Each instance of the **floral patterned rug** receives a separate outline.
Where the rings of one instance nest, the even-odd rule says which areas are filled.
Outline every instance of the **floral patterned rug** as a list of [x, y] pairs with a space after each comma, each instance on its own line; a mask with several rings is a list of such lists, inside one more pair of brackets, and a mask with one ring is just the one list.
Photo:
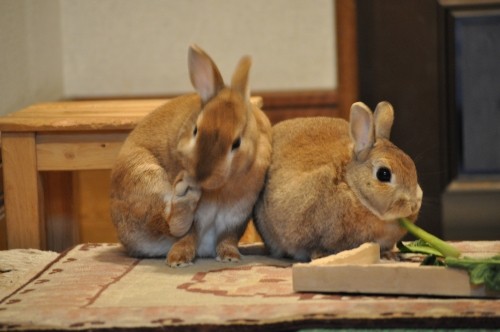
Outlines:
[[291, 261], [277, 260], [264, 255], [246, 255], [240, 263], [223, 263], [210, 259], [198, 259], [193, 266], [176, 269], [168, 268], [161, 259], [136, 259], [127, 257], [119, 244], [83, 244], [59, 255], [49, 263], [44, 265], [22, 284], [0, 294], [0, 330], [144, 330], [164, 330], [243, 331], [269, 329], [284, 330], [315, 328], [374, 328], [415, 327], [419, 328], [500, 327], [500, 300], [488, 299], [463, 299], [333, 294], [295, 293], [292, 287]]

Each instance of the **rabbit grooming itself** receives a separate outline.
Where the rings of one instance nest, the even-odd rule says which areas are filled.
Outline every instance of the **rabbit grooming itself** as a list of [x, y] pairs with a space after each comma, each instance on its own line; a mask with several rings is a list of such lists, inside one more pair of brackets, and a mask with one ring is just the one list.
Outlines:
[[192, 263], [196, 257], [214, 257], [222, 261], [238, 261], [241, 257], [237, 247], [238, 241], [248, 222], [255, 202], [263, 186], [265, 175], [271, 159], [271, 125], [265, 114], [257, 107], [251, 104], [248, 79], [251, 62], [250, 57], [243, 57], [238, 64], [229, 87], [225, 86], [219, 70], [210, 57], [197, 46], [191, 46], [188, 55], [188, 64], [191, 81], [197, 93], [181, 96], [170, 100], [144, 118], [128, 136], [119, 154], [111, 174], [111, 216], [121, 242], [130, 255], [140, 257], [167, 257], [166, 263], [172, 267], [186, 266]]
[[273, 127], [273, 152], [265, 187], [255, 207], [254, 221], [271, 254], [278, 257], [285, 256], [305, 261], [356, 247], [365, 242], [378, 242], [384, 251], [392, 248], [396, 242], [404, 236], [405, 232], [398, 224], [397, 218], [406, 217], [415, 222], [421, 205], [422, 191], [417, 180], [416, 168], [411, 158], [388, 140], [395, 112], [388, 102], [379, 102], [374, 113], [362, 102], [352, 104], [349, 123], [342, 119], [320, 117], [295, 119], [284, 121]]

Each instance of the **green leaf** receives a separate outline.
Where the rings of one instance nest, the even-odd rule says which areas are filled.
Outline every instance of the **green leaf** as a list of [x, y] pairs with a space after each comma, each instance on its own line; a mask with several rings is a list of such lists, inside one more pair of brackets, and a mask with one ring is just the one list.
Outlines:
[[448, 243], [427, 232], [415, 225], [409, 220], [402, 217], [399, 221], [400, 226], [404, 228], [410, 233], [419, 239], [413, 243], [407, 244], [400, 242], [397, 245], [401, 252], [407, 252], [422, 253], [430, 255], [426, 258], [422, 264], [433, 265], [443, 261], [435, 256], [440, 256], [444, 257], [444, 263], [447, 267], [464, 269], [468, 271], [471, 283], [475, 285], [485, 284], [486, 287], [494, 291], [500, 291], [500, 255], [489, 258], [481, 259], [467, 257], [457, 258], [461, 255], [460, 251]]
[[417, 253], [429, 255], [439, 256], [443, 256], [440, 252], [431, 246], [426, 242], [420, 239], [415, 241], [407, 243], [399, 242], [397, 244], [398, 249], [403, 253]]
[[496, 291], [500, 291], [500, 269], [496, 269], [492, 271], [485, 276], [485, 283], [486, 287], [492, 290]]
[[470, 275], [470, 279], [471, 283], [476, 285], [483, 284], [485, 280], [486, 275], [489, 273], [488, 265], [483, 263], [482, 265], [481, 263], [471, 267], [469, 271]]
[[431, 246], [437, 250], [445, 257], [459, 257], [461, 253], [458, 249], [448, 243], [429, 233], [414, 224], [406, 218], [400, 218], [398, 223], [410, 233], [416, 237], [425, 241]]
[[472, 284], [477, 285], [485, 284], [486, 287], [495, 291], [500, 291], [500, 255], [489, 258], [475, 258], [465, 257], [460, 259], [449, 257], [445, 258], [445, 264], [450, 267], [465, 269], [469, 272], [470, 280]]

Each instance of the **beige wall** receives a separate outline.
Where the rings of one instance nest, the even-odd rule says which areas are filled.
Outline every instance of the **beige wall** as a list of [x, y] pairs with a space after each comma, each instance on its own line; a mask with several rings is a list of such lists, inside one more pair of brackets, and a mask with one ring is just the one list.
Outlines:
[[204, 48], [218, 64], [227, 81], [242, 54], [251, 54], [254, 60], [251, 76], [252, 90], [282, 90], [334, 88], [337, 84], [333, 0], [197, 0], [144, 0], [0, 0], [0, 115], [39, 101], [81, 97], [137, 96], [173, 94], [192, 90], [188, 79], [186, 59], [188, 44], [195, 42]]
[[231, 75], [234, 66], [243, 54], [251, 54], [254, 60], [251, 79], [253, 89], [264, 90], [276, 90], [330, 88], [336, 86], [334, 41], [333, 0], [304, 1], [300, 0], [207, 0], [203, 1], [151, 0], [139, 2], [135, 0], [70, 0], [62, 2], [62, 28], [64, 55], [65, 94], [69, 96], [149, 95], [192, 91], [187, 72], [187, 48], [190, 43], [197, 43], [213, 57], [226, 79]]
[[5, 114], [11, 112], [35, 102], [42, 101], [56, 100], [61, 98], [63, 93], [62, 58], [60, 32], [59, 0], [34, 1], [30, 0], [0, 0], [0, 114]]

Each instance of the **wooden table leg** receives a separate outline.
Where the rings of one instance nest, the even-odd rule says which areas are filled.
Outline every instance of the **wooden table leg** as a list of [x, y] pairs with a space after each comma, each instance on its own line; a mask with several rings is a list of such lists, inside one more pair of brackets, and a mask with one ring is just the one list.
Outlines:
[[37, 170], [35, 137], [35, 133], [14, 133], [2, 132], [2, 151], [4, 178], [4, 190], [6, 214], [7, 234], [7, 244], [9, 249], [14, 248], [30, 248], [45, 249], [45, 229], [43, 219], [43, 192], [41, 188], [41, 180]]

